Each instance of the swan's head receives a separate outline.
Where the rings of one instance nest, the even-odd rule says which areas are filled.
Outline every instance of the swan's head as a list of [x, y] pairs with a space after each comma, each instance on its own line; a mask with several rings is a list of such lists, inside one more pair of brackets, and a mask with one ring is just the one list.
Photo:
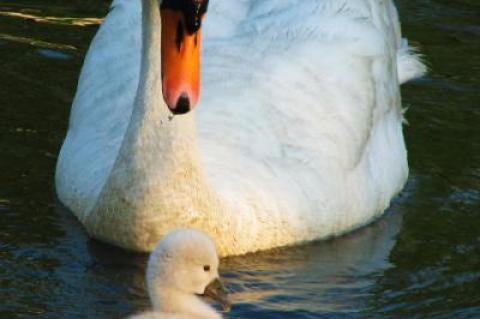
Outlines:
[[171, 111], [175, 114], [183, 114], [189, 112], [195, 106], [199, 98], [200, 82], [200, 60], [201, 30], [202, 22], [208, 7], [208, 0], [160, 0], [162, 27], [162, 89], [164, 100]]
[[158, 298], [164, 293], [171, 294], [206, 296], [220, 303], [226, 311], [229, 309], [230, 305], [226, 291], [220, 281], [218, 272], [219, 260], [214, 243], [210, 237], [200, 231], [189, 229], [181, 229], [170, 232], [162, 239], [150, 257], [147, 268], [147, 282], [150, 296], [154, 305], [159, 302]]

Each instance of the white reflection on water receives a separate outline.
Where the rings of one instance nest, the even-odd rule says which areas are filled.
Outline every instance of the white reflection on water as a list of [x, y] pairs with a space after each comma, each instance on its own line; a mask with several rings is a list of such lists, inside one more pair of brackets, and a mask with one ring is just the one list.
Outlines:
[[299, 247], [286, 248], [273, 251], [226, 259], [222, 261], [224, 274], [227, 278], [227, 283], [231, 290], [233, 303], [241, 306], [238, 313], [242, 312], [241, 305], [253, 305], [259, 309], [289, 312], [304, 311], [317, 314], [326, 313], [347, 313], [368, 310], [373, 287], [376, 281], [386, 269], [390, 268], [389, 255], [396, 242], [395, 237], [399, 233], [402, 221], [402, 213], [392, 212], [376, 223], [344, 237]]
[[54, 43], [28, 37], [23, 37], [11, 35], [3, 33], [0, 33], [0, 40], [2, 40], [24, 44], [28, 44], [32, 46], [37, 47], [52, 49], [65, 50], [77, 50], [77, 48], [71, 45], [64, 44], [58, 43]]
[[84, 26], [95, 25], [100, 25], [103, 19], [96, 18], [90, 18], [64, 17], [46, 16], [36, 15], [29, 13], [20, 12], [4, 11], [0, 11], [0, 16], [2, 16], [14, 18], [18, 18], [28, 20], [32, 20], [38, 23], [44, 23], [62, 25]]

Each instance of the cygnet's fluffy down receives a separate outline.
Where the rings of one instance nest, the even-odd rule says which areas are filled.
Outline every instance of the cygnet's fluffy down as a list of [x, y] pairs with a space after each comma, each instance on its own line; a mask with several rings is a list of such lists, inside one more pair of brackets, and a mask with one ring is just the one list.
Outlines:
[[197, 318], [208, 319], [219, 319], [223, 317], [199, 297], [206, 296], [221, 303], [224, 309], [229, 309], [230, 305], [225, 291], [219, 279], [218, 269], [219, 261], [215, 246], [211, 238], [199, 231], [190, 229], [181, 229], [170, 232], [161, 240], [149, 259], [146, 276], [148, 292], [153, 307], [153, 311], [129, 317], [131, 319], [191, 319]]
[[198, 318], [186, 315], [180, 315], [162, 312], [161, 312], [149, 311], [151, 312], [147, 312], [129, 317], [128, 319], [181, 319]]

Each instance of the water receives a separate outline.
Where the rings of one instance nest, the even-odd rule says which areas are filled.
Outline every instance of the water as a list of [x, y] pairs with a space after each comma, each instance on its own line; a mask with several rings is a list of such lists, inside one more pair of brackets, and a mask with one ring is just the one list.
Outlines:
[[[301, 247], [285, 249], [222, 261], [222, 270], [235, 305], [228, 317], [235, 318], [480, 318], [480, 11], [479, 0], [398, 0], [405, 35], [420, 43], [431, 69], [428, 78], [406, 85], [403, 89], [404, 104], [409, 107], [406, 133], [412, 175], [405, 190], [393, 204], [386, 217], [375, 224], [342, 238]], [[108, 1], [64, 0], [0, 0], [0, 318], [116, 318], [148, 308], [143, 276], [146, 256], [131, 254], [90, 240], [76, 221], [55, 199], [53, 188], [53, 174], [58, 151], [66, 130], [69, 110], [83, 56], [97, 27], [95, 18], [103, 16], [108, 9]]]

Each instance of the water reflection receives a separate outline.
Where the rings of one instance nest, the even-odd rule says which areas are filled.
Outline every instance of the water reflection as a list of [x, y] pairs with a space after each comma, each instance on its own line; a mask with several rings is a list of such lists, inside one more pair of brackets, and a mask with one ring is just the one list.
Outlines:
[[10, 17], [15, 18], [19, 18], [40, 23], [45, 23], [62, 25], [85, 26], [96, 25], [100, 25], [103, 19], [97, 18], [83, 18], [63, 17], [41, 16], [29, 13], [16, 12], [6, 11], [0, 11], [0, 16]]
[[312, 314], [356, 313], [370, 309], [369, 300], [373, 292], [372, 287], [385, 270], [393, 266], [388, 261], [389, 254], [395, 243], [395, 238], [401, 227], [402, 213], [392, 211], [384, 218], [372, 226], [360, 230], [343, 238], [299, 247], [280, 249], [269, 252], [251, 255], [246, 258], [242, 257], [228, 258], [223, 261], [223, 268], [228, 278], [228, 284], [234, 292], [232, 296], [234, 303], [241, 305], [239, 311], [231, 316], [244, 315], [246, 319], [250, 311], [257, 313], [268, 313], [274, 309], [277, 314], [290, 318], [302, 318], [308, 313]]
[[[402, 224], [402, 213], [393, 210], [376, 224], [339, 239], [297, 247], [278, 249], [267, 252], [252, 254], [245, 257], [233, 257], [222, 260], [222, 274], [231, 293], [234, 309], [229, 316], [233, 318], [251, 318], [252, 313], [261, 316], [262, 314], [277, 318], [306, 318], [323, 314], [355, 313], [359, 311], [368, 311], [376, 282], [391, 265], [388, 258]], [[16, 279], [26, 283], [30, 277], [44, 277], [43, 284], [25, 287], [39, 296], [41, 303], [37, 304], [36, 312], [50, 317], [55, 308], [68, 310], [68, 317], [109, 318], [112, 313], [125, 314], [149, 309], [144, 280], [144, 269], [147, 256], [127, 252], [89, 239], [79, 224], [59, 202], [56, 207], [56, 213], [63, 236], [52, 245], [44, 247], [37, 245], [21, 251], [22, 256], [35, 256], [36, 273], [22, 271], [22, 276]], [[17, 254], [16, 263], [21, 259]]]
[[72, 46], [64, 44], [54, 43], [44, 41], [36, 39], [24, 37], [19, 37], [6, 34], [0, 33], [0, 40], [8, 41], [11, 42], [15, 42], [23, 44], [28, 44], [35, 47], [46, 48], [56, 49], [63, 50], [76, 50], [76, 48]]

